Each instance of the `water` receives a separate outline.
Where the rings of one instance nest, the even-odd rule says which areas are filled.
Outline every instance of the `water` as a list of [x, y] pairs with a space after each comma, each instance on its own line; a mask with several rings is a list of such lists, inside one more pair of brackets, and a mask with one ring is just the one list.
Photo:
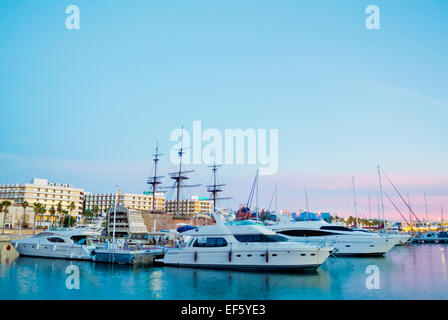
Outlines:
[[[383, 258], [331, 258], [315, 273], [292, 274], [288, 273], [261, 273], [166, 267], [138, 267], [100, 264], [84, 262], [50, 259], [19, 257], [6, 263], [2, 257], [0, 267], [0, 299], [448, 299], [448, 272], [447, 259], [448, 245], [427, 244], [404, 247], [396, 247]], [[80, 271], [80, 290], [69, 290], [66, 286], [66, 280], [69, 275], [64, 272], [69, 265], [76, 265]], [[366, 280], [368, 276], [365, 269], [370, 265], [376, 265], [380, 271], [380, 290], [366, 289]]]

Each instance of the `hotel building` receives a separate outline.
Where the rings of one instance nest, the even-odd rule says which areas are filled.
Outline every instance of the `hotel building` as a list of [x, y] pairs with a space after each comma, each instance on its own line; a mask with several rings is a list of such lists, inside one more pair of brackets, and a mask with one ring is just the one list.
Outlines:
[[167, 200], [166, 202], [165, 209], [167, 213], [186, 214], [210, 214], [213, 209], [213, 201], [207, 199], [207, 197], [192, 196], [191, 199], [185, 199], [179, 201], [179, 212], [177, 212], [177, 200]]
[[[37, 219], [38, 225], [49, 224], [51, 218], [50, 213], [50, 208], [53, 207], [57, 209], [58, 203], [61, 203], [62, 210], [69, 212], [72, 216], [77, 217], [81, 215], [83, 211], [84, 190], [79, 188], [75, 188], [71, 185], [55, 183], [51, 183], [44, 179], [33, 178], [31, 183], [17, 184], [4, 184], [0, 185], [0, 199], [9, 199], [15, 204], [20, 204], [27, 201], [30, 206], [37, 202], [41, 203], [46, 208], [46, 213], [42, 215], [39, 215]], [[59, 221], [59, 216], [57, 212], [53, 217], [53, 221]], [[73, 201], [74, 205], [74, 209], [70, 210], [70, 205]]]
[[[147, 211], [151, 211], [153, 208], [153, 197], [152, 193], [146, 192], [143, 194], [119, 193], [118, 198], [117, 204], [125, 207], [132, 210]], [[84, 206], [84, 210], [92, 210], [96, 205], [99, 209], [99, 212], [105, 213], [109, 209], [114, 207], [115, 201], [115, 194], [102, 194], [86, 193], [85, 196]], [[165, 197], [164, 193], [156, 192], [155, 201], [155, 211], [164, 211], [165, 207]]]

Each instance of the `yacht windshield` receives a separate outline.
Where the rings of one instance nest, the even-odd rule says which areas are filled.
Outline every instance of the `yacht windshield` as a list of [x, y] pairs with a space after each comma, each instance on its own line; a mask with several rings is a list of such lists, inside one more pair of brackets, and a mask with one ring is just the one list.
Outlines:
[[353, 230], [347, 227], [343, 226], [323, 226], [319, 229], [325, 230], [340, 231], [349, 231], [349, 232], [353, 231]]
[[274, 235], [254, 234], [248, 234], [244, 235], [240, 234], [235, 234], [234, 237], [240, 242], [280, 242], [286, 241], [288, 240], [284, 237], [279, 235]]

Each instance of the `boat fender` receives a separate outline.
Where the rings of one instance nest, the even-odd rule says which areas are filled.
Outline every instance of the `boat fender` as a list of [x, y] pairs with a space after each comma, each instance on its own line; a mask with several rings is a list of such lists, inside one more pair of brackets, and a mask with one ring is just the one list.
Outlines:
[[230, 249], [228, 257], [230, 263], [231, 261], [232, 263], [232, 252]]
[[197, 262], [198, 258], [198, 254], [196, 250], [194, 253], [194, 261]]
[[91, 252], [91, 256], [95, 256], [96, 254], [95, 250], [92, 250]]
[[266, 256], [265, 254], [266, 259], [266, 263], [269, 263], [269, 253], [270, 252], [266, 251]]
[[8, 244], [6, 248], [6, 249], [8, 252], [11, 248], [12, 247]]

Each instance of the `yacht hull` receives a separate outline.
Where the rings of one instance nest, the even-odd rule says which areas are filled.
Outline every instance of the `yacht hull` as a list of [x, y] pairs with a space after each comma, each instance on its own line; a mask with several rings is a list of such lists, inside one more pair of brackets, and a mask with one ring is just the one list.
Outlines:
[[91, 250], [90, 249], [80, 245], [59, 245], [39, 244], [17, 243], [15, 247], [19, 255], [24, 256], [32, 257], [53, 258], [61, 259], [84, 260], [92, 260]]
[[249, 245], [244, 249], [214, 248], [199, 250], [194, 250], [194, 248], [172, 249], [165, 254], [163, 261], [164, 265], [186, 267], [224, 269], [264, 271], [262, 270], [271, 271], [277, 270], [281, 271], [290, 270], [316, 270], [328, 257], [333, 248], [321, 248], [309, 247], [280, 250], [271, 248], [262, 250], [256, 249], [252, 249]]

